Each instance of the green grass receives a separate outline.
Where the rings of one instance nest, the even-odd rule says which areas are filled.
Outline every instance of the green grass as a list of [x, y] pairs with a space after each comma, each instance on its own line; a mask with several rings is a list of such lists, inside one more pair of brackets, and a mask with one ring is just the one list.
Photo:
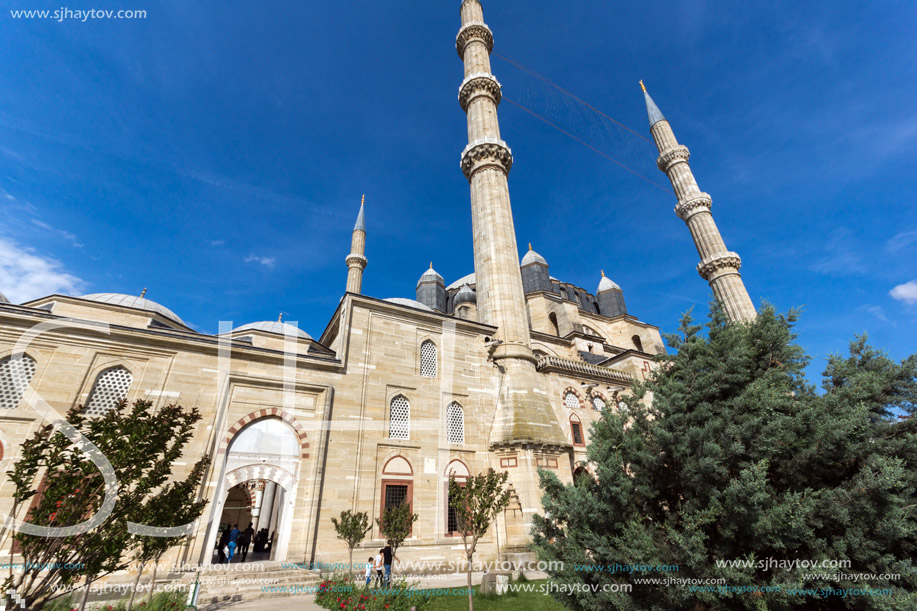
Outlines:
[[[479, 587], [475, 585], [474, 605], [475, 611], [505, 611], [523, 609], [527, 611], [567, 611], [566, 607], [555, 601], [551, 595], [542, 593], [538, 590], [541, 585], [547, 583], [546, 580], [535, 581], [515, 582], [511, 585], [524, 586], [533, 586], [534, 592], [509, 592], [501, 596], [477, 594]], [[467, 595], [433, 595], [429, 605], [425, 607], [423, 611], [464, 611], [468, 609], [468, 602]]]

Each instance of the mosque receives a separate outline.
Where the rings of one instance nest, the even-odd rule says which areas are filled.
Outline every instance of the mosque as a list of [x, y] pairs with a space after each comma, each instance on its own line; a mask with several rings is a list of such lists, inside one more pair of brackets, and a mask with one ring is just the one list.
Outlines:
[[[108, 293], [73, 296], [54, 294], [21, 304], [0, 303], [0, 458], [7, 469], [20, 444], [45, 422], [30, 404], [36, 394], [60, 415], [80, 403], [89, 415], [102, 414], [121, 399], [197, 407], [203, 416], [175, 473], [180, 478], [202, 454], [214, 458], [200, 494], [209, 506], [189, 542], [173, 551], [175, 562], [212, 563], [221, 525], [250, 523], [271, 533], [270, 559], [310, 563], [346, 560], [347, 546], [337, 540], [330, 519], [345, 510], [365, 511], [374, 519], [387, 508], [406, 502], [419, 517], [399, 554], [401, 560], [449, 562], [464, 557], [447, 485], [450, 474], [461, 479], [491, 468], [508, 472], [512, 502], [478, 547], [481, 559], [526, 550], [533, 516], [541, 510], [537, 470], [546, 468], [568, 483], [591, 470], [585, 453], [592, 423], [654, 369], [653, 356], [665, 352], [658, 328], [629, 311], [622, 288], [602, 273], [594, 292], [551, 276], [548, 260], [529, 246], [520, 262], [507, 181], [514, 157], [500, 133], [497, 113], [502, 90], [489, 65], [494, 40], [478, 0], [463, 0], [456, 49], [465, 66], [457, 100], [467, 116], [468, 143], [460, 155], [460, 167], [470, 185], [475, 272], [449, 283], [431, 267], [418, 278], [414, 299], [373, 297], [360, 292], [370, 241], [361, 204], [352, 235], [345, 293], [319, 337], [312, 337], [292, 322], [261, 321], [202, 335], [187, 325], [175, 312], [145, 297]], [[712, 218], [710, 196], [699, 190], [688, 164], [688, 149], [677, 142], [670, 126], [644, 88], [651, 132], [659, 149], [658, 167], [669, 176], [677, 197], [676, 213], [688, 226], [701, 258], [698, 268], [732, 321], [748, 321], [756, 314], [739, 274], [739, 256], [727, 250]], [[6, 515], [11, 507], [11, 483], [0, 477], [0, 510]], [[377, 551], [384, 539], [375, 524], [363, 547]], [[25, 348], [15, 346], [27, 331], [41, 329]], [[0, 557], [10, 554], [10, 537], [0, 542]]]

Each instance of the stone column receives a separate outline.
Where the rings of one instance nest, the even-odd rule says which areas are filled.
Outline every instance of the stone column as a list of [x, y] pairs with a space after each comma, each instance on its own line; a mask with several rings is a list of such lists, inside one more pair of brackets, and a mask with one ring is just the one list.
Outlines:
[[657, 166], [669, 177], [678, 201], [674, 211], [688, 226], [701, 260], [697, 267], [699, 274], [708, 281], [718, 302], [731, 322], [747, 322], [756, 318], [756, 311], [739, 273], [741, 259], [737, 253], [728, 251], [711, 214], [712, 199], [709, 194], [700, 191], [688, 162], [690, 154], [688, 148], [678, 143], [669, 124], [647, 92], [641, 80], [653, 137], [659, 152]]

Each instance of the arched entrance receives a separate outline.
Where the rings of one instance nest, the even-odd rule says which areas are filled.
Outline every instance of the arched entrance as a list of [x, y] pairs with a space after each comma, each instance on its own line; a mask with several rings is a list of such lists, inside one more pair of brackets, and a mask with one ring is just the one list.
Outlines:
[[[289, 542], [302, 454], [302, 442], [300, 436], [286, 421], [275, 416], [252, 421], [235, 433], [228, 445], [220, 489], [213, 507], [209, 552], [205, 557], [213, 563], [218, 562], [218, 544], [223, 531], [236, 525], [241, 532], [251, 524], [254, 534], [250, 545], [247, 561], [285, 560]], [[233, 563], [242, 561], [239, 555], [233, 559]]]

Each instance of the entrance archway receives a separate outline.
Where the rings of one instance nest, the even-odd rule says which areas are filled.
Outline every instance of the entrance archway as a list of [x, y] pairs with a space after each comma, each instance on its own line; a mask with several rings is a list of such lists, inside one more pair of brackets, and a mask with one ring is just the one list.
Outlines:
[[[205, 559], [217, 562], [217, 546], [224, 529], [236, 525], [242, 532], [251, 523], [255, 534], [266, 528], [266, 534], [262, 543], [270, 542], [265, 551], [266, 555], [257, 554], [247, 560], [285, 560], [289, 543], [302, 455], [302, 438], [289, 423], [277, 417], [267, 417], [250, 422], [235, 434], [228, 444], [221, 483], [212, 511], [211, 534], [208, 538], [210, 554], [205, 553]], [[249, 553], [254, 553], [254, 536]]]

